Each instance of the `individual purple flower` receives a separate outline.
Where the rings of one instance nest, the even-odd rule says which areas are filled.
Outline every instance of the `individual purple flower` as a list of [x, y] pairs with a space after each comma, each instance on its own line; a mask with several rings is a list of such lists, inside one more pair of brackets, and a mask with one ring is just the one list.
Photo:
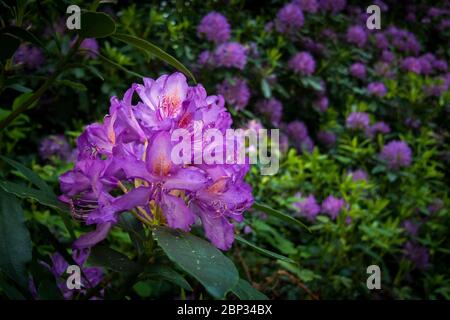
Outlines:
[[348, 129], [355, 130], [357, 129], [362, 130], [366, 130], [369, 128], [370, 120], [369, 116], [367, 113], [363, 112], [353, 112], [347, 117], [346, 122], [346, 126]]
[[334, 14], [335, 14], [343, 10], [346, 6], [346, 0], [319, 0], [319, 8], [323, 11], [328, 11]]
[[411, 219], [408, 219], [403, 222], [402, 226], [405, 230], [408, 235], [414, 237], [416, 237], [418, 234], [419, 229], [420, 225]]
[[222, 67], [227, 67], [229, 68], [234, 67], [243, 70], [247, 62], [247, 57], [246, 48], [239, 43], [235, 42], [228, 42], [222, 44], [217, 47], [214, 53], [214, 62], [217, 66]]
[[328, 98], [325, 96], [319, 96], [313, 103], [313, 105], [317, 111], [324, 113], [328, 110], [329, 102]]
[[250, 226], [246, 225], [243, 230], [244, 234], [249, 234], [253, 232], [253, 230]]
[[45, 58], [42, 49], [26, 44], [22, 44], [17, 50], [14, 55], [13, 59], [14, 63], [18, 64], [22, 64], [25, 68], [29, 70], [33, 70], [41, 67], [45, 60]]
[[355, 63], [350, 66], [350, 74], [354, 77], [360, 79], [364, 79], [366, 76], [366, 69], [364, 64], [360, 63]]
[[401, 167], [407, 167], [411, 165], [412, 159], [412, 153], [410, 148], [406, 142], [402, 141], [394, 140], [385, 145], [380, 155], [381, 159], [387, 162], [388, 167], [392, 169], [398, 169]]
[[262, 114], [269, 119], [271, 123], [275, 126], [278, 126], [281, 120], [283, 109], [282, 103], [278, 100], [274, 98], [270, 98], [272, 99], [268, 99], [260, 101], [255, 104], [256, 109]]
[[203, 36], [209, 41], [217, 43], [222, 43], [227, 41], [230, 39], [231, 31], [230, 26], [226, 18], [222, 14], [215, 12], [211, 12], [204, 16], [201, 21], [197, 28], [197, 33], [199, 37]]
[[275, 27], [278, 32], [286, 34], [291, 34], [299, 30], [303, 26], [304, 22], [304, 17], [302, 11], [298, 5], [294, 3], [288, 3], [282, 8], [278, 11], [275, 21]]
[[354, 171], [351, 171], [347, 174], [352, 176], [352, 180], [356, 182], [359, 181], [366, 181], [368, 180], [368, 176], [366, 171], [362, 169], [358, 169]]
[[49, 160], [55, 157], [61, 160], [65, 161], [69, 161], [72, 151], [70, 145], [66, 137], [61, 134], [56, 135], [52, 135], [48, 136], [41, 140], [39, 148], [39, 153], [40, 157], [44, 160]]
[[[118, 221], [120, 214], [126, 211], [131, 212], [141, 222], [148, 225], [166, 225], [171, 228], [188, 231], [198, 218], [201, 222], [207, 238], [218, 248], [228, 251], [234, 240], [234, 226], [232, 221], [243, 222], [243, 212], [254, 203], [250, 186], [243, 181], [250, 165], [236, 163], [237, 153], [226, 158], [227, 165], [199, 163], [196, 151], [210, 149], [211, 141], [196, 141], [191, 154], [183, 152], [183, 161], [175, 161], [172, 155], [176, 144], [171, 138], [175, 129], [182, 129], [192, 141], [206, 129], [215, 129], [228, 144], [225, 133], [231, 126], [231, 115], [225, 110], [223, 96], [208, 96], [203, 85], [188, 86], [185, 75], [179, 73], [161, 76], [157, 79], [144, 78], [143, 84], [133, 84], [121, 99], [112, 97], [109, 113], [102, 122], [89, 125], [77, 140], [79, 155], [74, 168], [60, 176], [61, 200], [69, 205], [73, 216], [89, 225], [97, 225], [95, 230], [82, 236], [74, 243], [74, 247], [79, 249], [91, 247], [106, 238], [110, 230]], [[133, 99], [136, 93], [139, 99]]]
[[415, 242], [409, 241], [404, 245], [404, 250], [405, 258], [411, 261], [416, 268], [420, 270], [425, 270], [429, 265], [429, 256], [427, 248], [424, 247], [414, 243]]
[[246, 107], [250, 98], [250, 90], [247, 84], [246, 80], [238, 78], [233, 78], [232, 81], [234, 82], [229, 82], [228, 80], [224, 80], [221, 84], [217, 86], [218, 93], [222, 95], [225, 99], [227, 103], [233, 106], [238, 110], [240, 110]]
[[335, 144], [336, 140], [336, 136], [333, 132], [329, 131], [321, 130], [323, 131], [319, 131], [317, 135], [317, 139], [323, 144], [327, 146], [331, 146]]
[[322, 203], [321, 207], [321, 211], [326, 214], [330, 216], [332, 220], [335, 220], [338, 215], [341, 211], [345, 205], [345, 201], [341, 198], [337, 198], [331, 195], [329, 195]]
[[387, 94], [387, 90], [385, 86], [382, 82], [371, 82], [373, 83], [369, 83], [367, 89], [369, 93], [377, 97], [383, 97]]
[[304, 199], [299, 192], [298, 194], [297, 192], [296, 197], [303, 199], [293, 204], [298, 210], [298, 215], [304, 217], [311, 222], [314, 222], [316, 218], [320, 211], [320, 207], [315, 198], [314, 195], [310, 195]]
[[367, 41], [367, 34], [365, 30], [360, 26], [353, 26], [348, 28], [346, 36], [347, 41], [356, 45], [361, 48], [364, 47]]
[[99, 53], [99, 46], [97, 40], [93, 38], [87, 38], [82, 41], [80, 45], [80, 49], [86, 57], [93, 59], [97, 57]]
[[318, 11], [319, 7], [318, 1], [316, 0], [295, 0], [294, 3], [295, 3], [300, 7], [302, 11], [311, 13], [315, 13]]
[[289, 68], [293, 70], [296, 73], [303, 75], [311, 75], [315, 72], [316, 63], [312, 55], [307, 52], [300, 52], [296, 54], [289, 60], [288, 64]]

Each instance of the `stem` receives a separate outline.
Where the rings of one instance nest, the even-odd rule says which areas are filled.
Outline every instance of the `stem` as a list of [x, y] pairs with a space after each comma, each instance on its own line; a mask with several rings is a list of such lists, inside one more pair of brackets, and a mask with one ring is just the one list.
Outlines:
[[34, 94], [19, 107], [11, 112], [5, 119], [0, 122], [0, 132], [4, 129], [15, 119], [22, 113], [26, 111], [33, 104], [40, 99], [40, 98], [47, 90], [53, 83], [63, 70], [67, 63], [77, 51], [80, 45], [84, 38], [79, 37], [74, 45], [68, 53], [58, 64], [55, 71], [42, 85]]

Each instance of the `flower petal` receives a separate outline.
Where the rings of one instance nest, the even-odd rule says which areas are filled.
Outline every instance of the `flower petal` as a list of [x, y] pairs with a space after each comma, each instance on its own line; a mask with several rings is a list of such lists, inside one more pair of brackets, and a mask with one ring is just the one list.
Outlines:
[[163, 192], [162, 196], [161, 207], [165, 216], [167, 220], [168, 225], [172, 228], [176, 228], [185, 231], [189, 231], [191, 226], [195, 221], [195, 216], [186, 205], [183, 199]]

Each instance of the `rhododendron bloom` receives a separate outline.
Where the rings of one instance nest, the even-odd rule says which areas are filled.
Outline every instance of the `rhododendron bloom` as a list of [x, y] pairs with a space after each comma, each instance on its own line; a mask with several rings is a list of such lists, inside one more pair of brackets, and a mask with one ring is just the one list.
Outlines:
[[[188, 231], [198, 218], [202, 222], [207, 238], [220, 249], [228, 250], [234, 241], [234, 226], [232, 220], [242, 222], [242, 213], [252, 205], [253, 199], [250, 186], [242, 181], [249, 167], [245, 164], [230, 163], [224, 164], [197, 164], [193, 154], [188, 154], [186, 163], [174, 162], [173, 155], [176, 142], [171, 139], [175, 129], [183, 129], [189, 134], [194, 146], [193, 151], [199, 148], [207, 148], [210, 141], [195, 141], [196, 135], [208, 129], [215, 129], [222, 136], [231, 125], [231, 117], [224, 107], [224, 99], [220, 96], [208, 96], [202, 85], [190, 87], [180, 72], [154, 79], [144, 78], [143, 84], [133, 84], [122, 99], [112, 97], [109, 113], [102, 124], [96, 123], [88, 126], [77, 141], [79, 156], [74, 168], [60, 177], [62, 195], [60, 199], [70, 205], [74, 217], [96, 226], [96, 230], [80, 237], [74, 245], [78, 248], [91, 247], [106, 237], [122, 212], [130, 210], [139, 220], [148, 225], [165, 224], [172, 228]], [[135, 93], [140, 98], [135, 105], [132, 101]]]

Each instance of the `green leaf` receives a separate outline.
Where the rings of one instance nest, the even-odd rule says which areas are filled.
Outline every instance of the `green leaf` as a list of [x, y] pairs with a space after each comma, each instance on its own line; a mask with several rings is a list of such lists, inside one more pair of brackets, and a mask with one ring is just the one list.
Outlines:
[[125, 212], [120, 215], [120, 220], [119, 224], [128, 234], [133, 245], [137, 251], [139, 257], [145, 254], [145, 248], [146, 236], [142, 224], [129, 212]]
[[143, 269], [140, 265], [135, 262], [131, 260], [125, 255], [111, 248], [104, 246], [96, 246], [92, 248], [92, 250], [89, 259], [92, 264], [104, 267], [116, 272], [120, 273], [133, 274], [138, 273]]
[[115, 62], [100, 54], [98, 54], [97, 57], [104, 62], [109, 65], [125, 72], [131, 75], [139, 78], [143, 78], [144, 76], [130, 70]]
[[43, 44], [34, 34], [27, 30], [17, 26], [10, 26], [0, 30], [0, 33], [8, 33], [17, 37], [23, 40], [24, 41], [29, 42], [37, 46], [44, 48]]
[[0, 50], [0, 61], [2, 61], [11, 58], [19, 46], [21, 41], [17, 38], [13, 36], [6, 34], [0, 34], [0, 41], [2, 48], [2, 50]]
[[148, 268], [147, 268], [145, 272], [145, 274], [151, 277], [162, 278], [184, 289], [189, 291], [193, 291], [193, 290], [189, 283], [184, 279], [185, 278], [173, 269], [167, 266], [152, 266]]
[[239, 279], [238, 273], [232, 261], [210, 243], [191, 234], [163, 227], [156, 227], [153, 231], [153, 236], [170, 259], [181, 267], [185, 271], [191, 275], [199, 281], [214, 298], [224, 298], [226, 294], [238, 283]]
[[25, 300], [25, 298], [20, 291], [15, 288], [15, 287], [8, 283], [6, 278], [3, 276], [1, 272], [0, 273], [0, 288], [6, 296], [12, 300]]
[[241, 300], [269, 300], [267, 296], [262, 293], [254, 288], [248, 281], [241, 279], [239, 279], [239, 281], [237, 285], [233, 288], [232, 292]]
[[0, 156], [0, 158], [6, 162], [17, 170], [27, 179], [31, 182], [41, 190], [46, 192], [53, 193], [53, 192], [50, 186], [37, 175], [36, 173], [20, 163], [12, 159], [2, 156]]
[[255, 250], [256, 251], [266, 256], [284, 261], [292, 263], [296, 263], [293, 260], [287, 257], [278, 254], [266, 249], [260, 247], [254, 244], [239, 236], [235, 236], [236, 240], [244, 244], [249, 246]]
[[272, 216], [277, 218], [290, 224], [295, 224], [300, 226], [304, 228], [309, 232], [311, 233], [311, 231], [307, 226], [297, 219], [294, 218], [278, 210], [272, 208], [266, 205], [257, 203], [256, 202], [253, 204], [253, 208], [264, 212]]
[[37, 201], [43, 205], [55, 208], [64, 211], [68, 211], [68, 207], [63, 203], [57, 199], [57, 198], [53, 193], [49, 193], [44, 191], [28, 187], [27, 186], [12, 182], [0, 180], [0, 188], [9, 193], [11, 193], [21, 198], [29, 198]]
[[106, 14], [101, 12], [86, 11], [81, 13], [81, 28], [78, 32], [81, 37], [86, 38], [101, 38], [109, 36], [115, 33], [116, 29], [116, 25], [114, 21], [110, 16]]
[[193, 79], [194, 83], [196, 83], [196, 80], [192, 73], [180, 62], [175, 58], [158, 47], [151, 43], [147, 41], [140, 38], [125, 34], [116, 33], [113, 37], [121, 41], [141, 49], [154, 56], [166, 62], [176, 68], [183, 73]]
[[28, 276], [26, 268], [26, 264], [30, 261], [32, 256], [31, 241], [28, 229], [26, 228], [24, 214], [18, 199], [12, 195], [0, 189], [0, 269], [11, 279], [24, 288], [28, 287]]
[[59, 85], [66, 86], [78, 92], [83, 92], [87, 91], [87, 90], [86, 86], [81, 83], [72, 81], [70, 80], [62, 79], [64, 80], [58, 80], [54, 82], [55, 85]]

